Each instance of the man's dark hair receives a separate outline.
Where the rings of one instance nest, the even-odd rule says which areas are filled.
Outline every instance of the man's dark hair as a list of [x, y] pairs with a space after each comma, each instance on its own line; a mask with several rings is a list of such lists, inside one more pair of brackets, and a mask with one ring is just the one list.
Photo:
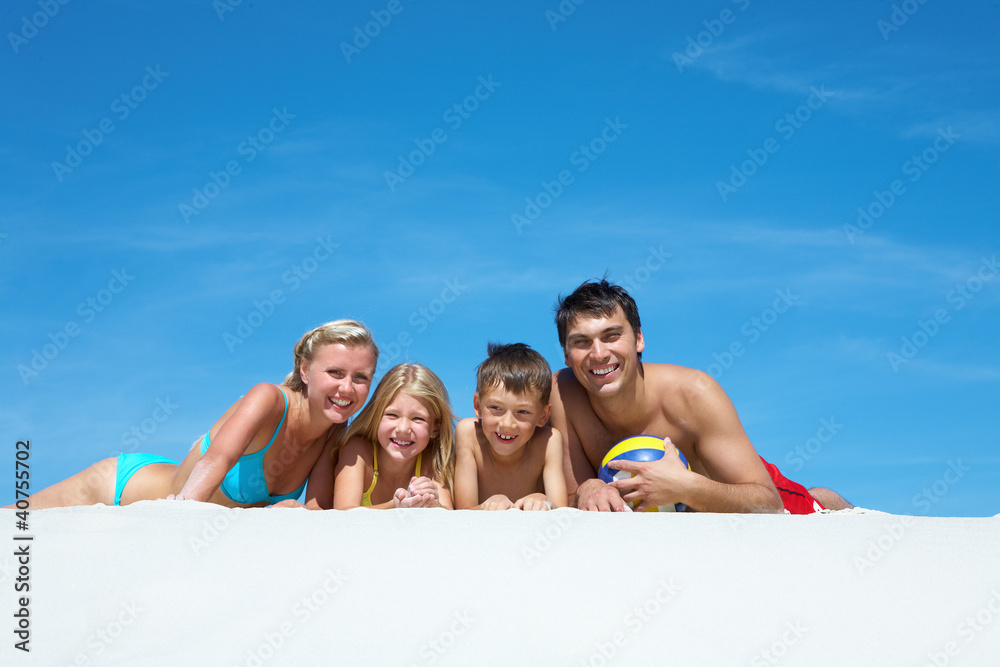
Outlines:
[[540, 401], [544, 405], [549, 403], [551, 388], [551, 369], [543, 356], [525, 344], [521, 343], [506, 344], [488, 343], [488, 358], [477, 367], [477, 385], [476, 392], [482, 397], [485, 392], [493, 387], [500, 386], [517, 395], [523, 395], [532, 390], [538, 392]]
[[579, 286], [568, 296], [559, 298], [556, 307], [556, 323], [560, 345], [565, 351], [567, 332], [570, 325], [580, 314], [595, 317], [608, 317], [614, 314], [616, 308], [621, 308], [636, 337], [641, 330], [640, 320], [636, 303], [623, 287], [607, 282], [606, 276], [599, 281], [586, 281]]

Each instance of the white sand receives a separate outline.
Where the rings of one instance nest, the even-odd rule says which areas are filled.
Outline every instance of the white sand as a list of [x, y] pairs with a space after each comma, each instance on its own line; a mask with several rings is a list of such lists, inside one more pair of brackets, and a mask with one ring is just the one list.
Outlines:
[[1, 665], [369, 665], [852, 665], [987, 665], [1000, 663], [1000, 518], [918, 518], [859, 512], [799, 517], [689, 514], [604, 515], [565, 510], [548, 513], [484, 513], [425, 510], [310, 512], [303, 510], [229, 510], [206, 504], [157, 501], [122, 508], [88, 507], [30, 513], [30, 654], [15, 650], [17, 548], [14, 511], [1, 510], [0, 611], [4, 620]]

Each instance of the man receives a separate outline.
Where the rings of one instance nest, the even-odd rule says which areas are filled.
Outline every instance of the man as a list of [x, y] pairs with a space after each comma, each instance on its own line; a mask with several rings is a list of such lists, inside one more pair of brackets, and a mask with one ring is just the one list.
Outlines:
[[[705, 372], [674, 365], [641, 362], [644, 341], [635, 302], [622, 287], [604, 281], [583, 283], [573, 293], [558, 302], [556, 322], [567, 368], [554, 373], [551, 425], [564, 434], [566, 478], [571, 503], [583, 510], [626, 511], [626, 502], [642, 501], [637, 510], [678, 501], [699, 512], [788, 512], [804, 514], [821, 509], [846, 509], [853, 506], [833, 491], [821, 488], [809, 489], [788, 480], [758, 456], [741, 425], [733, 404], [719, 384]], [[609, 449], [624, 438], [641, 434], [663, 437], [683, 453], [691, 467], [687, 469], [671, 446], [661, 460], [647, 463], [616, 462], [611, 466], [634, 473], [633, 478], [606, 484], [596, 478], [596, 472]]]

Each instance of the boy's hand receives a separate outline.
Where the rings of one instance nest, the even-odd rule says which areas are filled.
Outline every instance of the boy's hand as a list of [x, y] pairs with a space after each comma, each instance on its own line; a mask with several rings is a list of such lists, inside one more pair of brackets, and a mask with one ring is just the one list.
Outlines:
[[514, 503], [514, 508], [527, 511], [546, 511], [552, 509], [552, 504], [543, 493], [533, 493], [520, 499]]
[[497, 494], [490, 497], [481, 504], [481, 509], [489, 511], [498, 510], [505, 510], [510, 509], [515, 506], [509, 499], [508, 497], [502, 494]]

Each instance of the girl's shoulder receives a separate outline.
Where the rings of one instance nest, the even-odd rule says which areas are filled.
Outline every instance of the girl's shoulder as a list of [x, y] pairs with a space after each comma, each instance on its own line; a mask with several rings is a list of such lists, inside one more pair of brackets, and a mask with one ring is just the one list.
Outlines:
[[361, 435], [354, 435], [348, 439], [340, 449], [338, 459], [345, 465], [350, 465], [356, 463], [358, 458], [370, 467], [372, 463], [373, 453], [373, 448], [371, 443]]

